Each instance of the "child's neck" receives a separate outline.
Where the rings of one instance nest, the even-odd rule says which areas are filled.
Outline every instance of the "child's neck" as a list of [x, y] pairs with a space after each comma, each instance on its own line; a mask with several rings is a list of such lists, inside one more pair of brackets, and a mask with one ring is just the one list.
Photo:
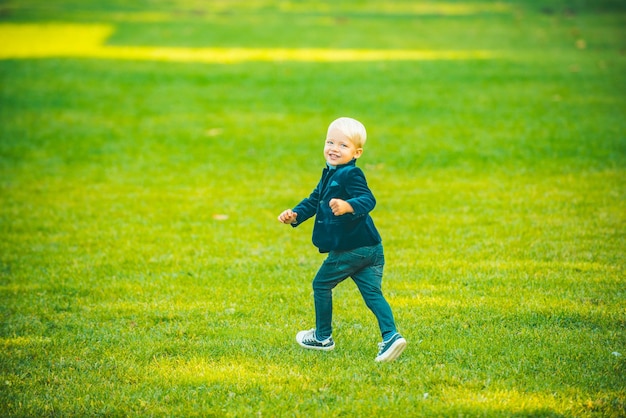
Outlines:
[[327, 167], [332, 171], [332, 170], [336, 170], [338, 167], [348, 165], [355, 161], [357, 159], [352, 159], [351, 161], [345, 164], [343, 164], [335, 166], [331, 165], [327, 162], [326, 163]]

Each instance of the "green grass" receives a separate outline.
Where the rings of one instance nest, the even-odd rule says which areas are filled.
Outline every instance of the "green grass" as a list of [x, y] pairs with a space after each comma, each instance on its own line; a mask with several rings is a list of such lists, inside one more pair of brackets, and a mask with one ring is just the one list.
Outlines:
[[[335, 63], [307, 62], [252, 62], [212, 64], [71, 58], [0, 60], [0, 416], [578, 416], [622, 416], [626, 414], [625, 256], [626, 240], [626, 67], [624, 33], [626, 13], [620, 2], [503, 2], [500, 9], [489, 9], [489, 2], [448, 2], [448, 8], [417, 11], [413, 2], [389, 2], [383, 11], [376, 2], [174, 2], [55, 2], [45, 7], [37, 1], [0, 1], [0, 23], [105, 22], [117, 27], [107, 44], [125, 46], [483, 50], [495, 52], [492, 60]], [[330, 120], [345, 114], [362, 119], [370, 139], [360, 163], [379, 202], [372, 215], [384, 239], [387, 263], [383, 288], [409, 346], [397, 363], [374, 363], [379, 337], [375, 321], [350, 281], [336, 288], [333, 353], [306, 352], [295, 344], [295, 332], [313, 326], [312, 277], [323, 258], [310, 243], [311, 223], [294, 230], [278, 223], [276, 216], [312, 191], [323, 166], [321, 139]], [[458, 6], [473, 6], [474, 14], [445, 14]]]

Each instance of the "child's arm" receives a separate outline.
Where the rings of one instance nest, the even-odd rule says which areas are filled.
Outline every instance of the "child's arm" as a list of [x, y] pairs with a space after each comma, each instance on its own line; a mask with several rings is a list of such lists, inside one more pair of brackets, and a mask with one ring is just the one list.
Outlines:
[[[339, 214], [350, 213], [357, 217], [365, 216], [371, 211], [373, 210], [376, 204], [376, 200], [368, 186], [363, 172], [357, 167], [353, 167], [350, 171], [347, 177], [348, 181], [345, 182], [345, 189], [350, 198], [345, 200], [345, 204], [339, 203], [338, 208]], [[342, 208], [347, 212], [341, 212]], [[335, 210], [332, 211], [338, 216], [335, 212]]]
[[287, 210], [283, 212], [284, 218], [286, 222], [280, 221], [284, 223], [291, 224], [292, 227], [296, 227], [316, 214], [320, 191], [320, 185], [318, 185], [314, 190], [309, 197], [304, 199], [291, 210]]

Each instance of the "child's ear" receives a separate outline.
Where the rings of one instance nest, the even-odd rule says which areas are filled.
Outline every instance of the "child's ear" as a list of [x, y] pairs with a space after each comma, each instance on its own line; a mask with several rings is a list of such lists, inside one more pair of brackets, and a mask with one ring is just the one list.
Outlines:
[[363, 148], [357, 148], [355, 153], [354, 158], [358, 158], [362, 155], [363, 151]]

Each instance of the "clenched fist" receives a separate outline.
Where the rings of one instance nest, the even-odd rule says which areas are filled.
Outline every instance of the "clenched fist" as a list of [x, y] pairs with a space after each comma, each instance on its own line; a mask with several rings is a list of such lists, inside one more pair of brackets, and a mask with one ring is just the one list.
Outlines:
[[297, 214], [297, 213], [292, 211], [291, 209], [288, 209], [284, 211], [277, 217], [279, 221], [285, 224], [292, 224], [296, 222]]
[[353, 213], [354, 209], [348, 202], [341, 199], [335, 199], [330, 199], [329, 205], [332, 211], [335, 216], [339, 216], [348, 213]]

